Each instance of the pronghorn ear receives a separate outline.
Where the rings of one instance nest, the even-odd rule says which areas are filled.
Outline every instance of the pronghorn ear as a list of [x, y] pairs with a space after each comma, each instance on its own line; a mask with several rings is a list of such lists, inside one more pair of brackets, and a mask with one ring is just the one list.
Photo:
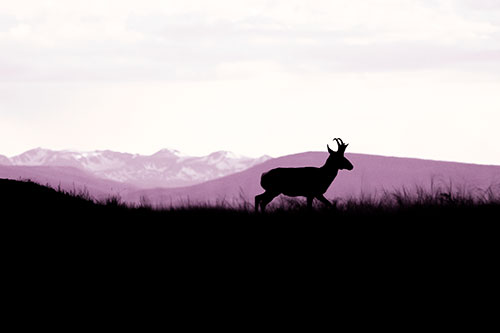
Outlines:
[[329, 145], [327, 143], [327, 147], [329, 154], [333, 154], [334, 152], [334, 151], [330, 149]]

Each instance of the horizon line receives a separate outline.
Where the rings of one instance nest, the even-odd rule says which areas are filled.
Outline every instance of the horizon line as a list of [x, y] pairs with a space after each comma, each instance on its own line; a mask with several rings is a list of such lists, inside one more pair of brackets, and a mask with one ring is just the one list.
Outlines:
[[[215, 150], [207, 154], [201, 154], [203, 155], [195, 154], [191, 155], [174, 148], [162, 148], [150, 154], [142, 153], [134, 153], [120, 150], [104, 149], [83, 150], [70, 148], [60, 149], [55, 149], [38, 146], [34, 148], [28, 149], [18, 154], [10, 155], [5, 155], [0, 153], [0, 156], [4, 156], [9, 160], [32, 150], [38, 150], [36, 149], [58, 152], [90, 153], [95, 152], [106, 152], [106, 151], [123, 154], [128, 154], [138, 156], [152, 156], [162, 151], [167, 150], [174, 153], [180, 157], [205, 157], [215, 153], [222, 152], [231, 153], [241, 158], [245, 158], [258, 159], [263, 157], [267, 157], [270, 159], [276, 159], [288, 156], [309, 153], [328, 153], [320, 150], [312, 150], [302, 151], [275, 156], [265, 153], [258, 156], [251, 156], [228, 150]], [[403, 156], [373, 153], [355, 152], [346, 152], [346, 154], [365, 155], [380, 157], [404, 159], [409, 159], [433, 161], [437, 162], [454, 163], [488, 166], [500, 166], [500, 164], [484, 163], [479, 163], [466, 161], [439, 159], [417, 156]]]

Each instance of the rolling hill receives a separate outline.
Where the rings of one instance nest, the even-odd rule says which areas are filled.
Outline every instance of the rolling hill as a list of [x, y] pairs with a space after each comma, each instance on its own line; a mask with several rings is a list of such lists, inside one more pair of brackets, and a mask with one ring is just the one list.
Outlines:
[[[415, 191], [417, 187], [427, 190], [458, 191], [481, 194], [489, 188], [500, 191], [500, 166], [492, 166], [407, 158], [377, 156], [351, 153], [345, 155], [354, 164], [354, 170], [350, 171], [341, 170], [325, 196], [330, 199], [381, 195], [385, 190], [390, 191], [399, 190], [404, 187], [411, 191]], [[124, 197], [125, 201], [136, 202], [145, 198], [152, 204], [159, 205], [173, 205], [191, 203], [215, 203], [224, 201], [229, 203], [238, 202], [242, 199], [252, 203], [255, 195], [263, 192], [260, 183], [260, 175], [264, 172], [276, 167], [322, 166], [327, 157], [327, 153], [317, 152], [306, 152], [272, 159], [243, 171], [204, 183], [187, 187], [168, 189], [161, 188], [130, 191]]]

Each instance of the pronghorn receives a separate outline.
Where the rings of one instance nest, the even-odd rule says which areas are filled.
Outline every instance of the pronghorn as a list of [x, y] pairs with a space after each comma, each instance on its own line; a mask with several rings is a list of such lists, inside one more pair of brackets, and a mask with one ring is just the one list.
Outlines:
[[322, 167], [280, 168], [276, 168], [262, 174], [260, 184], [265, 190], [265, 192], [255, 197], [255, 211], [258, 212], [259, 204], [263, 212], [266, 206], [277, 196], [281, 194], [289, 196], [303, 196], [307, 198], [307, 208], [311, 209], [314, 198], [319, 200], [329, 207], [333, 205], [323, 196], [337, 175], [339, 170], [345, 169], [352, 170], [353, 166], [349, 160], [343, 155], [348, 144], [344, 144], [340, 138], [336, 138], [338, 149], [336, 153], [327, 145], [329, 156], [325, 163]]

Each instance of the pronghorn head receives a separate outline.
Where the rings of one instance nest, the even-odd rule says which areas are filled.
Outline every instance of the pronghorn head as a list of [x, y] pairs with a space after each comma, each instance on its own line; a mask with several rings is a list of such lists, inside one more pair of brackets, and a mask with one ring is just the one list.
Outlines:
[[327, 144], [328, 151], [330, 155], [327, 161], [327, 165], [333, 168], [342, 170], [343, 169], [352, 170], [353, 166], [351, 162], [346, 158], [345, 159], [344, 153], [348, 145], [343, 143], [343, 142], [340, 138], [336, 138], [333, 140], [337, 142], [338, 148], [336, 152], [330, 149], [330, 148]]

